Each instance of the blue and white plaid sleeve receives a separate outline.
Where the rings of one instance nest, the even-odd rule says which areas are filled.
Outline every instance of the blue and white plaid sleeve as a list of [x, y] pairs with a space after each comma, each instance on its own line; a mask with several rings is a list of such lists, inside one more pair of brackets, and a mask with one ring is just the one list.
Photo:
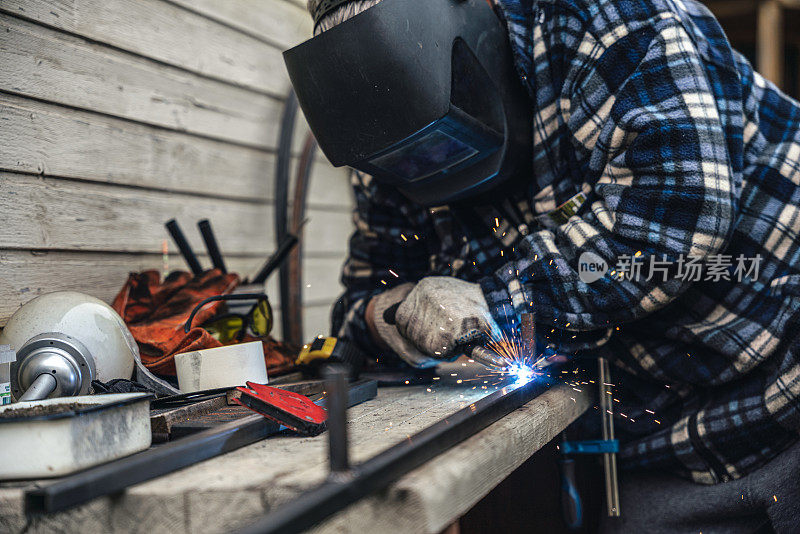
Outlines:
[[411, 221], [408, 211], [411, 207], [398, 193], [390, 191], [362, 173], [352, 173], [356, 204], [353, 217], [356, 229], [349, 242], [349, 253], [342, 270], [341, 280], [346, 290], [333, 309], [332, 331], [338, 338], [350, 340], [368, 354], [377, 355], [387, 351], [379, 348], [370, 338], [364, 318], [366, 307], [371, 298], [385, 290], [403, 283], [417, 281], [427, 272], [428, 258], [424, 237]]
[[[675, 260], [681, 255], [705, 257], [723, 249], [729, 237], [733, 215], [733, 179], [723, 127], [696, 47], [678, 21], [663, 13], [660, 20], [634, 28], [620, 25], [599, 36], [587, 31], [565, 78], [577, 80], [566, 94], [555, 94], [553, 106], [540, 106], [534, 125], [535, 135], [545, 137], [557, 114], [570, 131], [574, 149], [587, 156], [584, 191], [591, 191], [582, 211], [560, 225], [531, 233], [517, 249], [517, 257], [480, 283], [499, 321], [510, 321], [510, 309], [502, 304], [512, 302], [515, 315], [533, 308], [540, 323], [569, 324], [569, 328], [605, 340], [604, 331], [652, 313], [676, 298], [689, 285], [673, 276], [665, 280], [629, 279], [613, 269], [620, 257], [637, 255]], [[588, 252], [600, 258], [610, 267], [604, 278], [587, 284], [578, 277], [578, 259]], [[533, 44], [535, 70], [537, 46]]]

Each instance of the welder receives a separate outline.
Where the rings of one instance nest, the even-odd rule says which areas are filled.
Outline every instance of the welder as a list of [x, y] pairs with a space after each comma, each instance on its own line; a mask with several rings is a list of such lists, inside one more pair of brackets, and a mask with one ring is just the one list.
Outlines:
[[301, 106], [322, 150], [334, 165], [355, 168], [356, 225], [342, 279], [347, 289], [334, 311], [334, 332], [372, 354], [394, 355], [419, 368], [451, 359], [490, 336], [515, 332], [522, 313], [535, 313], [538, 348], [546, 354], [611, 360], [622, 473], [622, 519], [604, 524], [606, 532], [748, 532], [769, 526], [777, 532], [796, 532], [800, 521], [800, 203], [800, 106], [753, 70], [745, 58], [733, 50], [718, 23], [703, 5], [689, 0], [309, 0], [316, 37], [286, 53], [287, 66]]

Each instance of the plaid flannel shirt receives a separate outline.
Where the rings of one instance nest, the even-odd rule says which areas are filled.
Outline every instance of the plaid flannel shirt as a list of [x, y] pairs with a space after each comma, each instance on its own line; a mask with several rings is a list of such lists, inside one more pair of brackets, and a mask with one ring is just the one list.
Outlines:
[[[365, 176], [355, 175], [356, 226], [342, 278], [347, 290], [334, 311], [334, 333], [355, 341], [372, 354], [381, 354], [365, 332], [364, 309], [370, 297], [391, 286], [436, 273], [479, 282], [499, 324], [513, 327], [520, 312], [535, 311], [539, 341], [558, 353], [612, 358], [617, 431], [622, 441], [622, 466], [669, 469], [705, 484], [738, 478], [755, 469], [798, 440], [800, 424], [800, 106], [759, 75], [732, 48], [708, 9], [691, 0], [495, 0], [495, 8], [507, 26], [518, 72], [530, 95], [534, 119], [533, 176], [501, 203], [462, 210], [456, 206], [422, 209]], [[624, 258], [677, 261], [686, 256], [719, 266], [713, 279], [685, 280], [673, 269], [667, 277], [631, 277], [613, 268], [593, 284], [584, 282], [578, 274], [578, 257], [589, 252], [614, 267]], [[759, 268], [741, 281], [721, 259], [760, 258]]]

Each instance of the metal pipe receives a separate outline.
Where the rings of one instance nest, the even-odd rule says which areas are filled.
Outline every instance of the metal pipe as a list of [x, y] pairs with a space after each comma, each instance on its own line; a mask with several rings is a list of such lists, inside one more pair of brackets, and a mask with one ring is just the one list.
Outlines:
[[41, 400], [46, 398], [54, 391], [57, 386], [57, 381], [54, 376], [48, 373], [43, 373], [38, 375], [25, 392], [18, 400], [19, 402]]
[[392, 482], [445, 451], [472, 436], [544, 392], [550, 385], [540, 379], [527, 382], [518, 387], [508, 386], [477, 401], [439, 422], [406, 439], [374, 457], [352, 468], [350, 477], [331, 477], [323, 484], [301, 495], [239, 532], [239, 534], [254, 534], [277, 533], [288, 534], [302, 532], [349, 505], [370, 494], [385, 488]]
[[327, 412], [328, 410], [327, 425], [329, 444], [329, 459], [331, 476], [348, 472], [350, 468], [349, 461], [348, 443], [347, 420], [348, 372], [339, 366], [331, 366], [326, 372], [326, 378], [325, 387], [328, 395]]
[[202, 274], [203, 270], [196, 256], [180, 227], [175, 219], [172, 219], [165, 224], [168, 231], [192, 273], [196, 276]]
[[[600, 393], [599, 400], [602, 422], [602, 437], [604, 441], [614, 440], [613, 404], [610, 391], [608, 391], [610, 380], [610, 372], [608, 360], [604, 358], [598, 359]], [[620, 517], [618, 480], [616, 454], [612, 453], [604, 453], [603, 458], [607, 512], [609, 517]]]
[[198, 227], [205, 244], [208, 253], [211, 259], [214, 268], [221, 270], [224, 273], [228, 273], [216, 239], [212, 229], [210, 221], [208, 219], [204, 219], [198, 222]]

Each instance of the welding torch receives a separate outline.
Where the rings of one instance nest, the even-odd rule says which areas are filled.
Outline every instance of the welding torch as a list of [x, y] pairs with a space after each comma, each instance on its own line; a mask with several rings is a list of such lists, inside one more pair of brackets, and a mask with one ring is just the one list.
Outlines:
[[480, 345], [476, 345], [467, 351], [467, 356], [471, 359], [491, 369], [502, 370], [508, 367], [509, 365], [507, 360], [495, 352]]
[[[507, 360], [495, 352], [481, 345], [477, 344], [470, 347], [466, 350], [466, 355], [471, 359], [491, 369], [502, 370], [508, 367]], [[400, 302], [384, 310], [383, 318], [386, 323], [392, 325], [396, 325], [396, 315]]]

